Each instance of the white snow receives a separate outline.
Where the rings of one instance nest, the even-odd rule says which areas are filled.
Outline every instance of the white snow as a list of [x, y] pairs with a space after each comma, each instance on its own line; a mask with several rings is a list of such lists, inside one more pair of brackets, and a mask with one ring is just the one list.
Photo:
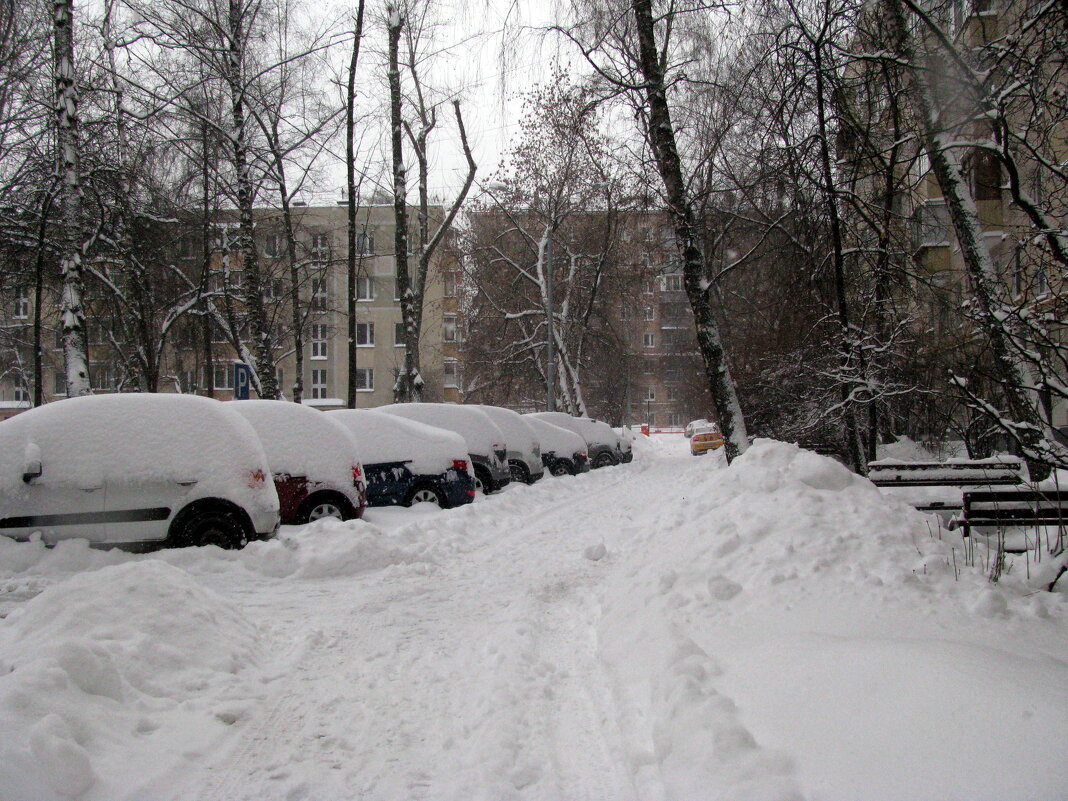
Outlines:
[[484, 412], [476, 407], [439, 403], [399, 403], [378, 407], [379, 411], [454, 432], [463, 437], [467, 444], [468, 452], [475, 455], [492, 457], [493, 451], [506, 448], [506, 438], [499, 428]]
[[588, 418], [572, 416], [562, 412], [536, 412], [525, 416], [536, 418], [573, 431], [583, 437], [590, 446], [597, 445], [603, 445], [615, 449], [621, 440], [620, 435], [605, 423]]
[[634, 463], [516, 488], [457, 509], [370, 509], [366, 521], [319, 521], [235, 552], [209, 547], [137, 555], [93, 550], [75, 543], [0, 543], [0, 799], [112, 801], [197, 799], [544, 800], [572, 799], [789, 801], [1063, 798], [1068, 778], [1062, 747], [1068, 740], [1068, 636], [1066, 593], [1040, 591], [1053, 565], [1014, 562], [996, 586], [986, 581], [981, 557], [969, 563], [959, 538], [830, 460], [785, 444], [759, 440], [727, 469], [720, 453], [693, 459], [683, 435], [637, 438]]
[[394, 462], [410, 462], [409, 468], [415, 475], [437, 475], [451, 467], [454, 460], [469, 461], [467, 443], [459, 434], [412, 420], [374, 410], [343, 409], [327, 412], [326, 416], [342, 425], [356, 437], [365, 464], [376, 464]]
[[587, 443], [583, 438], [574, 432], [534, 416], [526, 415], [522, 418], [532, 427], [539, 441], [542, 453], [554, 453], [563, 458], [572, 458], [574, 454], [581, 452], [585, 453], [587, 449]]

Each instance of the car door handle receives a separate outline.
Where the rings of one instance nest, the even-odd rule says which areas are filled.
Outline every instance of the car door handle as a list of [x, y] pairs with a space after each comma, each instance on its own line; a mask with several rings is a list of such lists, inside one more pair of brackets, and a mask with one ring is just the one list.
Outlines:
[[176, 480], [177, 484], [185, 487], [192, 486], [198, 483], [198, 479], [187, 479], [185, 480]]
[[88, 493], [97, 491], [103, 489], [102, 484], [101, 486], [85, 487], [80, 487], [81, 491]]

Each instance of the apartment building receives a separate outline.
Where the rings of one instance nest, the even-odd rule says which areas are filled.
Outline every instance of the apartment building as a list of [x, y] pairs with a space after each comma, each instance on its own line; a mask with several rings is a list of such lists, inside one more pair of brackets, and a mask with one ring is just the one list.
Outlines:
[[[348, 351], [347, 206], [297, 206], [293, 207], [300, 322], [303, 338], [303, 395], [305, 403], [326, 409], [345, 406], [350, 368], [356, 374], [358, 407], [372, 407], [392, 402], [394, 378], [404, 359], [400, 304], [397, 293], [392, 206], [364, 205], [358, 209], [356, 316], [356, 361], [350, 365]], [[240, 255], [233, 250], [235, 226], [232, 216], [224, 213], [210, 223], [207, 244], [197, 225], [178, 226], [171, 232], [168, 258], [157, 265], [161, 284], [167, 275], [174, 288], [170, 295], [158, 297], [160, 308], [153, 318], [159, 323], [200, 285], [208, 291], [215, 311], [205, 315], [203, 303], [192, 306], [170, 325], [164, 338], [159, 329], [149, 334], [158, 348], [155, 387], [146, 387], [146, 376], [131, 354], [138, 346], [123, 303], [116, 303], [114, 291], [92, 277], [87, 279], [86, 300], [91, 381], [94, 392], [155, 390], [197, 393], [227, 400], [234, 396], [235, 362], [241, 361], [228, 328], [248, 343], [247, 325], [242, 313], [244, 278]], [[432, 263], [426, 284], [420, 350], [426, 400], [458, 401], [460, 397], [455, 257], [442, 247]], [[256, 241], [264, 283], [264, 298], [274, 337], [278, 380], [284, 397], [292, 398], [296, 367], [289, 249], [280, 212], [261, 208], [255, 213]], [[8, 277], [0, 323], [0, 414], [8, 415], [29, 406], [33, 395], [32, 341], [33, 291], [24, 279]], [[42, 393], [45, 402], [66, 396], [57, 319], [57, 287], [50, 287], [42, 295], [43, 340]], [[409, 271], [415, 271], [414, 257], [409, 258]]]

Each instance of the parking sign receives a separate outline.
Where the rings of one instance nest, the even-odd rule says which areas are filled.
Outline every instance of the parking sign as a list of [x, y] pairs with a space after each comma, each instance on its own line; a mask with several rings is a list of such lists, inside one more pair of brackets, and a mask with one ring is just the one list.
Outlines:
[[248, 365], [240, 362], [233, 363], [234, 377], [234, 400], [245, 400], [249, 399], [250, 385], [250, 370]]

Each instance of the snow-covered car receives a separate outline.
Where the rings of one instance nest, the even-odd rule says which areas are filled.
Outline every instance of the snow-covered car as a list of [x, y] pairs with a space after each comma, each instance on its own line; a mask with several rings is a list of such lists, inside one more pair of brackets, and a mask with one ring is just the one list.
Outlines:
[[624, 463], [629, 463], [633, 461], [633, 444], [637, 436], [630, 427], [624, 426], [617, 430], [613, 429], [619, 438], [618, 443], [618, 451], [620, 460]]
[[544, 465], [542, 461], [540, 443], [528, 422], [520, 414], [505, 408], [487, 405], [476, 405], [475, 407], [485, 412], [501, 430], [505, 437], [509, 470], [513, 481], [532, 484], [544, 477]]
[[540, 442], [541, 456], [546, 469], [554, 476], [573, 475], [590, 470], [587, 454], [586, 441], [579, 435], [572, 431], [533, 416], [524, 416], [525, 420], [533, 429]]
[[697, 429], [702, 427], [706, 427], [711, 424], [707, 419], [701, 418], [689, 422], [684, 429], [684, 433], [687, 438], [691, 438]]
[[227, 404], [193, 395], [128, 393], [70, 398], [28, 410], [0, 424], [0, 535], [25, 540], [38, 533], [46, 543], [75, 538], [88, 539], [92, 544], [129, 546], [156, 543], [172, 546], [209, 545], [238, 548], [252, 538], [271, 536], [279, 524], [279, 503], [264, 450], [252, 426]]
[[621, 444], [619, 435], [606, 423], [589, 418], [572, 416], [561, 412], [536, 412], [529, 415], [568, 429], [581, 436], [586, 440], [589, 459], [592, 467], [597, 468], [618, 464], [622, 459], [623, 446]]
[[394, 415], [367, 409], [344, 409], [327, 412], [326, 416], [346, 428], [358, 442], [367, 484], [367, 499], [370, 506], [410, 505], [422, 502], [432, 502], [446, 509], [472, 502], [475, 495], [475, 484], [465, 440], [458, 434]]
[[488, 493], [498, 491], [510, 483], [511, 478], [508, 466], [506, 439], [498, 426], [481, 410], [472, 406], [438, 403], [402, 403], [377, 407], [380, 411], [440, 428], [459, 434], [465, 441], [474, 472], [476, 488]]
[[366, 504], [365, 484], [356, 440], [346, 429], [319, 411], [299, 404], [276, 400], [247, 400], [233, 403], [232, 408], [251, 424], [263, 446], [279, 498], [281, 522], [285, 524], [302, 524], [325, 517], [347, 520], [360, 517]]
[[722, 435], [718, 428], [715, 424], [709, 423], [695, 428], [690, 438], [691, 455], [703, 455], [708, 452], [719, 448], [724, 445], [724, 440]]

